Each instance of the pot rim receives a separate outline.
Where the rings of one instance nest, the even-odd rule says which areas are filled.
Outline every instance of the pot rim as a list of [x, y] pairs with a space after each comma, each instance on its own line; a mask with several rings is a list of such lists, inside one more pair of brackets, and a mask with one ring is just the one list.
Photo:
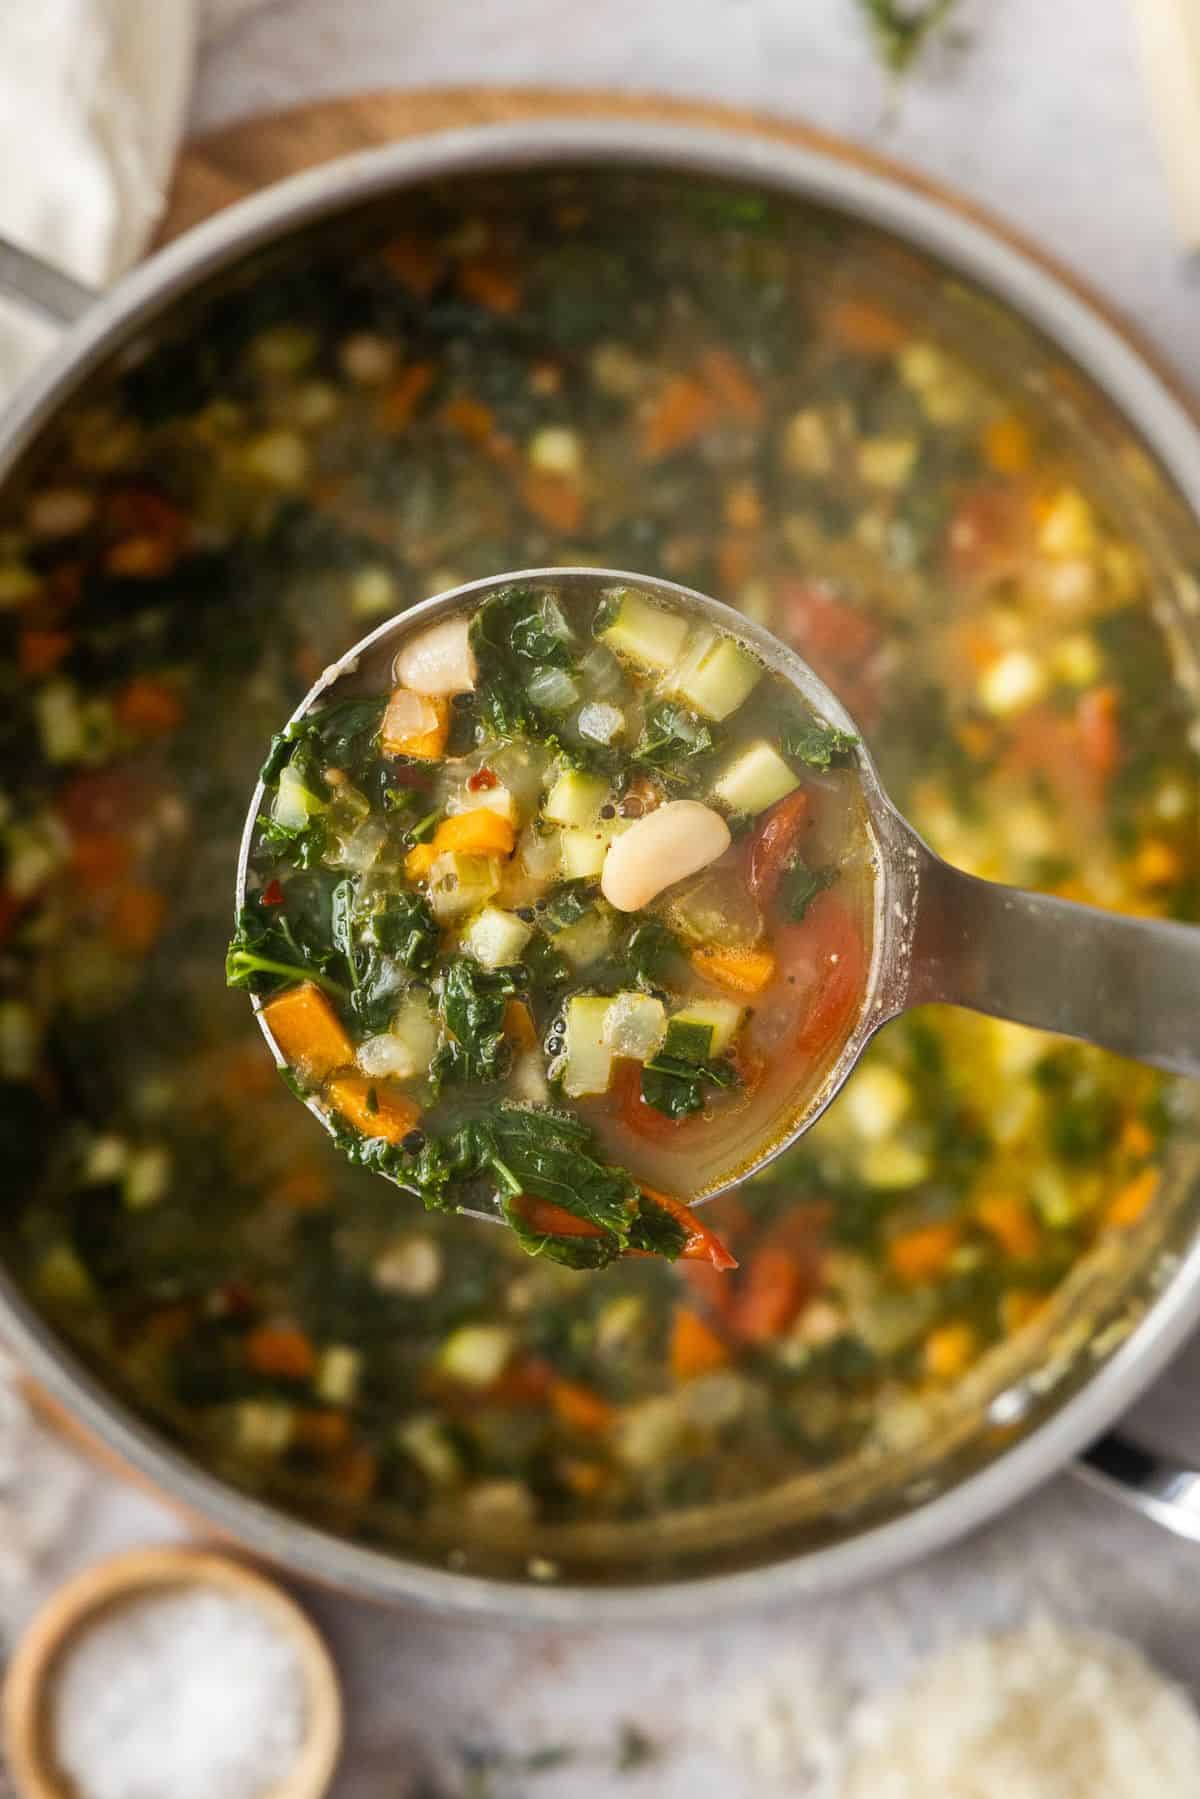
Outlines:
[[[1195, 513], [1200, 514], [1200, 437], [1185, 405], [1147, 359], [1071, 284], [969, 210], [958, 211], [896, 170], [846, 159], [835, 146], [795, 146], [741, 130], [564, 117], [438, 133], [345, 157], [285, 181], [224, 211], [151, 257], [69, 330], [58, 348], [0, 416], [0, 481], [4, 480], [67, 396], [136, 325], [148, 324], [199, 281], [291, 231], [386, 193], [448, 177], [562, 165], [621, 168], [640, 166], [746, 182], [830, 207], [906, 240], [999, 297], [1077, 363], [1137, 427]], [[201, 1468], [139, 1419], [87, 1370], [0, 1267], [0, 1323], [34, 1375], [102, 1444], [185, 1506], [278, 1565], [358, 1596], [530, 1623], [672, 1621], [821, 1593], [884, 1574], [977, 1528], [1055, 1473], [1108, 1426], [1151, 1382], [1190, 1333], [1200, 1276], [1200, 1231], [1142, 1319], [1104, 1365], [1027, 1437], [942, 1494], [842, 1542], [731, 1573], [675, 1577], [606, 1588], [584, 1584], [535, 1585], [437, 1568], [333, 1535], [239, 1490]]]

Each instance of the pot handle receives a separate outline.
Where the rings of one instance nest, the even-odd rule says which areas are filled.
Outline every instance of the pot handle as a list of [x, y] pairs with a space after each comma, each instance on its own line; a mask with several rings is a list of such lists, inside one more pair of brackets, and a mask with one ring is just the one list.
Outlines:
[[99, 299], [97, 293], [0, 235], [0, 293], [15, 301], [43, 322], [65, 328], [75, 323]]
[[1075, 1465], [1075, 1471], [1088, 1484], [1124, 1504], [1177, 1535], [1200, 1542], [1200, 1471], [1169, 1462], [1116, 1433], [1100, 1438]]

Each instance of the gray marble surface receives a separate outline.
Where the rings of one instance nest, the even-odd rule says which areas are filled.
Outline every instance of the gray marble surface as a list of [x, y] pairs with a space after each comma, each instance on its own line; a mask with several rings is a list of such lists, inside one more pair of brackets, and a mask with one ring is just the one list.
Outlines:
[[[850, 0], [604, 0], [602, 5], [540, 0], [278, 0], [205, 45], [192, 116], [197, 129], [312, 97], [373, 87], [479, 82], [604, 85], [713, 97], [811, 120], [920, 166], [1012, 219], [1117, 302], [1189, 376], [1200, 370], [1200, 306], [1196, 284], [1171, 238], [1166, 198], [1134, 55], [1127, 0], [963, 0], [967, 46], [941, 55], [890, 105]], [[1037, 1606], [1127, 1633], [1200, 1693], [1200, 1548], [1180, 1543], [1064, 1478], [973, 1539], [905, 1574], [842, 1598], [699, 1627], [613, 1632], [520, 1631], [382, 1612], [317, 1595], [312, 1601], [341, 1661], [348, 1697], [349, 1746], [335, 1799], [409, 1799], [431, 1771], [448, 1795], [463, 1791], [461, 1744], [501, 1746], [518, 1755], [567, 1742], [577, 1754], [556, 1768], [499, 1779], [496, 1799], [590, 1799], [619, 1791], [671, 1799], [702, 1793], [727, 1799], [804, 1790], [797, 1744], [775, 1730], [775, 1772], [738, 1745], [732, 1719], [743, 1706], [765, 1718], [805, 1693], [814, 1664], [854, 1686], [874, 1687], [901, 1677], [916, 1655], [967, 1630], [1018, 1619]], [[69, 1552], [47, 1578], [118, 1545], [174, 1534], [178, 1528], [158, 1506], [94, 1475]], [[613, 1755], [627, 1720], [662, 1744], [663, 1757], [642, 1771], [618, 1777]], [[1191, 1411], [1187, 1376], [1179, 1375], [1154, 1406], [1154, 1434], [1176, 1440]]]

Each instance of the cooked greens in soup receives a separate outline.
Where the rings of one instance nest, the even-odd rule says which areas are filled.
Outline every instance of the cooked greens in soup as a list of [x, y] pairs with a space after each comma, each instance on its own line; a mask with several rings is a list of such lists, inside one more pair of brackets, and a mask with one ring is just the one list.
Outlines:
[[529, 1251], [580, 1267], [602, 1267], [625, 1250], [732, 1260], [678, 1200], [726, 1183], [798, 1123], [844, 1044], [862, 1005], [870, 930], [871, 862], [851, 736], [816, 716], [793, 687], [733, 637], [629, 585], [571, 595], [548, 578], [500, 589], [413, 635], [383, 667], [362, 666], [277, 740], [263, 774], [272, 803], [259, 819], [252, 860], [257, 877], [228, 958], [229, 981], [266, 997], [261, 1013], [301, 1092], [313, 1096], [351, 1158], [419, 1194], [429, 1208], [497, 1206]]
[[[525, 1255], [512, 1232], [420, 1206], [340, 1153], [279, 1080], [243, 994], [223, 988], [232, 867], [264, 745], [346, 645], [418, 599], [502, 569], [585, 564], [644, 569], [716, 595], [770, 627], [815, 667], [860, 724], [895, 801], [939, 852], [969, 871], [1141, 914], [1200, 917], [1194, 661], [1163, 592], [1188, 580], [1158, 547], [1153, 470], [1084, 384], [1021, 325], [886, 238], [781, 198], [681, 178], [595, 172], [455, 184], [370, 215], [345, 244], [303, 244], [198, 309], [184, 338], [126, 358], [75, 404], [0, 509], [0, 1095], [7, 1258], [29, 1295], [111, 1389], [223, 1477], [343, 1531], [481, 1569], [587, 1568], [563, 1531], [630, 1545], [630, 1566], [714, 1542], [713, 1507], [811, 1487], [813, 1516], [862, 1505], [955, 1419], [973, 1421], [1066, 1316], [1080, 1340], [1079, 1292], [1155, 1240], [1189, 1150], [1189, 1087], [1090, 1049], [944, 1008], [889, 1024], [828, 1114], [760, 1178], [700, 1211], [740, 1266], [624, 1256], [595, 1272]], [[353, 837], [332, 793], [306, 787], [326, 809], [317, 866], [280, 873], [294, 932], [300, 884], [359, 875], [324, 867], [325, 845]], [[675, 990], [630, 943], [629, 921], [613, 927], [632, 964], [613, 991]], [[338, 1011], [347, 1034], [390, 1035], [403, 996], [368, 1020]], [[368, 745], [320, 744], [317, 771], [371, 761]], [[450, 813], [442, 792], [406, 823], [419, 843]], [[855, 893], [845, 871], [789, 933]], [[838, 858], [812, 826], [800, 855], [814, 873]], [[570, 1102], [599, 1137], [612, 1092]], [[804, 790], [825, 792], [825, 773], [795, 766]], [[550, 791], [540, 779], [524, 804], [543, 815]], [[713, 1002], [757, 1003], [705, 982]], [[615, 1134], [605, 1156], [633, 1165]]]

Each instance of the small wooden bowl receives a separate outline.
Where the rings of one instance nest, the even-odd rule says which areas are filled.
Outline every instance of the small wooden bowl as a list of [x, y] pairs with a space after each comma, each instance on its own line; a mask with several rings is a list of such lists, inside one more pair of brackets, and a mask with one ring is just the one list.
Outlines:
[[262, 1799], [322, 1799], [331, 1782], [342, 1741], [342, 1703], [337, 1675], [324, 1641], [299, 1607], [269, 1580], [223, 1554], [184, 1545], [133, 1550], [110, 1558], [82, 1572], [58, 1590], [35, 1617], [10, 1660], [3, 1691], [4, 1736], [10, 1771], [21, 1799], [75, 1799], [75, 1788], [55, 1766], [48, 1703], [54, 1665], [70, 1640], [104, 1610], [155, 1589], [197, 1585], [220, 1589], [254, 1604], [296, 1652], [306, 1697], [308, 1729], [292, 1765], [264, 1794]]

